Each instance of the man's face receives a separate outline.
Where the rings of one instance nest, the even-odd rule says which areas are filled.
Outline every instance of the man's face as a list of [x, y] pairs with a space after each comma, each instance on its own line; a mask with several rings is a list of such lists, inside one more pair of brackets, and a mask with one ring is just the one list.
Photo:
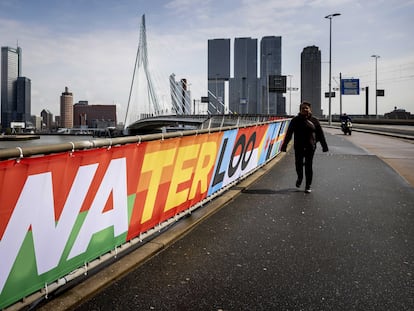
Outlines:
[[306, 117], [310, 115], [311, 114], [311, 110], [309, 106], [307, 105], [303, 105], [303, 103], [300, 107], [300, 113], [301, 115]]

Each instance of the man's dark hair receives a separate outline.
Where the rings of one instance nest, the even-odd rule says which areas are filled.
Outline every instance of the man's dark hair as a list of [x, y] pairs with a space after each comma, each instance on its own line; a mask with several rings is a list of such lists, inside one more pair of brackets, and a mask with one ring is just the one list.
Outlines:
[[301, 105], [305, 105], [309, 107], [310, 108], [311, 108], [311, 104], [309, 102], [305, 101], [301, 103], [303, 104]]

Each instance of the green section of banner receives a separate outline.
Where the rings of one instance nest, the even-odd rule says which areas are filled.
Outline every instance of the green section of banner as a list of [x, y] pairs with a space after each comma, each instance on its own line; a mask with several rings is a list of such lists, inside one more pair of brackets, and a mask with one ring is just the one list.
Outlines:
[[[82, 266], [88, 262], [124, 243], [125, 243], [127, 232], [115, 238], [114, 237], [113, 227], [109, 227], [102, 231], [93, 235], [86, 252], [79, 256], [67, 260], [69, 253], [75, 242], [85, 218], [88, 212], [84, 212], [79, 214], [58, 266], [44, 274], [38, 276], [32, 233], [32, 231], [28, 231], [4, 288], [0, 296], [0, 308], [3, 308], [20, 299], [35, 292], [40, 289], [45, 287], [45, 285], [55, 281]], [[128, 219], [130, 219], [135, 198], [135, 194], [128, 197]]]
[[[33, 242], [31, 230], [29, 231], [26, 236], [12, 269], [5, 286], [0, 296], [0, 309], [15, 301], [41, 288], [44, 283], [44, 279], [37, 276], [36, 262], [34, 254]], [[35, 275], [38, 281], [34, 282]]]
[[136, 196], [135, 192], [134, 194], [128, 196], [127, 200], [128, 208], [128, 222], [130, 225], [133, 209], [134, 205], [136, 197]]
[[[71, 259], [67, 260], [69, 253], [75, 242], [87, 214], [87, 211], [79, 214], [58, 266], [44, 274], [38, 276], [33, 241], [32, 232], [28, 231], [4, 288], [0, 296], [0, 308], [3, 308], [16, 301], [40, 289], [84, 265], [84, 263], [90, 261], [124, 243], [125, 243], [127, 232], [115, 238], [114, 239], [113, 227], [110, 227], [94, 235], [89, 244], [87, 251], [81, 255]], [[135, 198], [135, 194], [128, 196], [128, 216], [129, 222], [131, 218]]]

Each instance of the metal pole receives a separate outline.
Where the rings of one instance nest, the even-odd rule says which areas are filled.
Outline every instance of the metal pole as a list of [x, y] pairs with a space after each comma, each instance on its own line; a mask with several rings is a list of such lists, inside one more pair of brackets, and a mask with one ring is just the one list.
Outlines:
[[340, 96], [340, 115], [342, 115], [342, 77], [341, 72], [339, 76], [340, 84], [339, 88]]
[[329, 46], [329, 115], [328, 122], [330, 126], [332, 122], [331, 103], [331, 60], [331, 56], [332, 38], [332, 18], [341, 14], [339, 13], [333, 13], [335, 14], [331, 14], [324, 17], [327, 18], [330, 20], [330, 27]]
[[266, 77], [267, 81], [266, 82], [267, 100], [267, 113], [269, 116], [270, 112], [269, 94], [270, 93], [269, 86], [270, 88], [270, 83], [269, 78], [270, 80], [269, 67], [269, 63], [268, 65], [269, 57], [273, 54], [270, 52], [269, 51], [266, 55]]
[[269, 107], [270, 109], [269, 104], [269, 80], [268, 63], [268, 55], [270, 54], [267, 54], [266, 57], [266, 83], [267, 99], [267, 113], [268, 115], [270, 114]]
[[376, 115], [377, 120], [378, 118], [378, 103], [377, 99], [378, 95], [377, 78], [377, 58], [379, 57], [375, 57], [375, 99]]
[[377, 55], [370, 56], [375, 58], [375, 112], [377, 120], [378, 118], [378, 104], [377, 99], [378, 95], [377, 80], [377, 59], [381, 56]]
[[218, 111], [218, 96], [217, 81], [217, 73], [216, 75], [215, 88], [216, 104], [216, 111]]
[[332, 38], [332, 16], [329, 18], [330, 22], [330, 27], [329, 46], [329, 117], [328, 122], [330, 126], [332, 122], [331, 105], [331, 48], [332, 42], [331, 44]]
[[289, 115], [291, 115], [291, 97], [292, 87], [291, 83], [292, 79], [292, 75], [288, 75], [289, 77]]

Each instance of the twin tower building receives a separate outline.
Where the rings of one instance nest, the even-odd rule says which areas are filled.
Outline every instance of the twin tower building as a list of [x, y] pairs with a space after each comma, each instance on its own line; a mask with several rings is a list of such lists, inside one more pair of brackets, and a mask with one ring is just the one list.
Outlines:
[[[257, 39], [248, 37], [234, 39], [233, 70], [233, 78], [230, 72], [231, 64], [230, 39], [208, 39], [208, 113], [213, 114], [229, 113], [246, 114], [259, 114], [286, 115], [286, 99], [283, 95], [286, 91], [286, 76], [282, 75], [282, 65], [281, 36], [264, 36], [260, 42], [260, 75], [258, 75], [258, 48]], [[322, 115], [321, 106], [321, 53], [317, 47], [313, 46], [304, 49], [301, 55], [301, 101], [308, 101], [312, 103], [314, 115]], [[228, 111], [226, 111], [227, 104], [225, 103], [228, 94]]]
[[2, 47], [1, 50], [1, 124], [3, 129], [13, 127], [14, 122], [16, 127], [24, 127], [27, 121], [28, 123], [31, 119], [31, 79], [22, 76], [22, 51], [20, 47], [15, 48], [7, 47]]

